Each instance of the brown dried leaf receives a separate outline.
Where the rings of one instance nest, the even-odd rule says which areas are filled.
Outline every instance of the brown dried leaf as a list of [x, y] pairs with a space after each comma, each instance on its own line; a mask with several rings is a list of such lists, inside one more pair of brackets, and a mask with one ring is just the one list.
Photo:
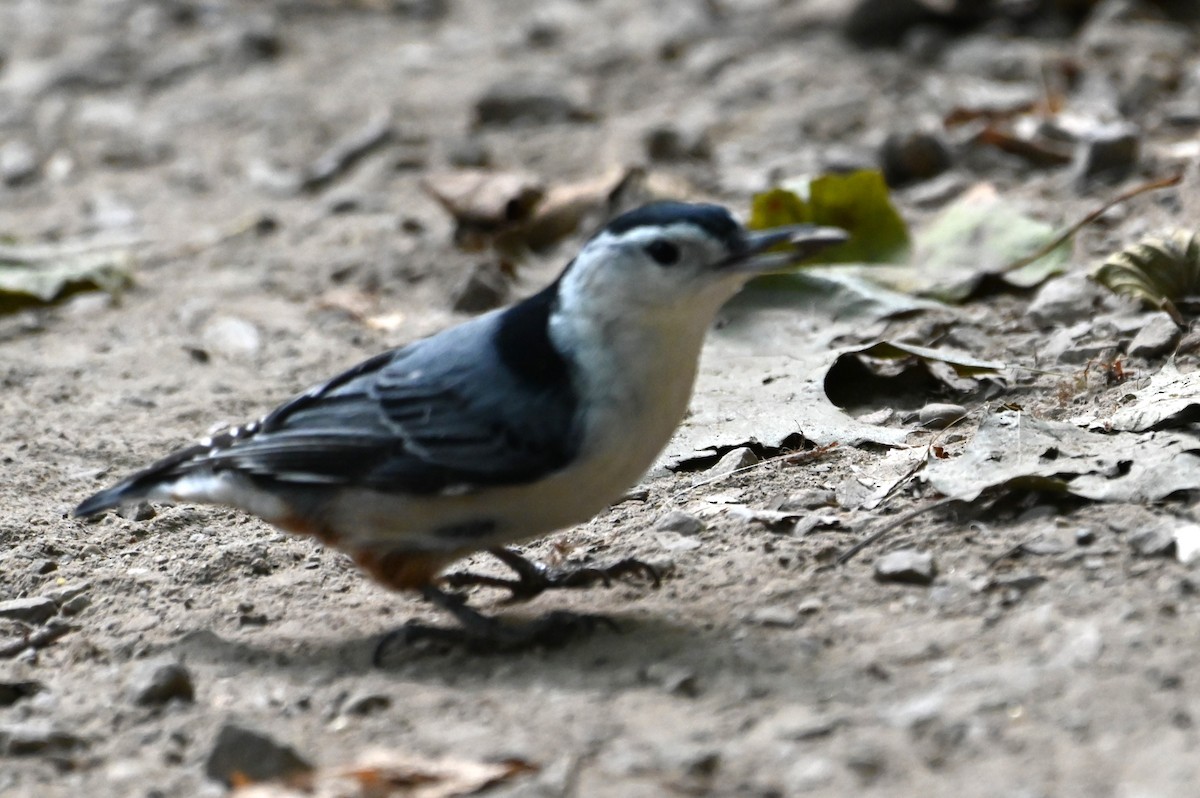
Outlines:
[[547, 194], [544, 183], [534, 176], [517, 172], [497, 172], [485, 170], [459, 170], [427, 176], [420, 184], [457, 222], [456, 238], [461, 246], [479, 248], [487, 243], [487, 238], [515, 228], [530, 218], [535, 208]]
[[484, 762], [456, 759], [432, 759], [396, 751], [377, 751], [364, 756], [358, 765], [320, 769], [298, 780], [245, 785], [233, 790], [234, 798], [451, 798], [476, 794], [481, 790], [538, 770], [537, 766], [524, 760], [514, 759], [497, 762]]

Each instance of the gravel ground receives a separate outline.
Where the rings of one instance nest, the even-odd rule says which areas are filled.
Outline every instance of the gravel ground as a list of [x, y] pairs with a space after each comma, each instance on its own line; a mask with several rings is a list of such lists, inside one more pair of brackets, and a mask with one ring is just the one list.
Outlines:
[[[999, 19], [964, 29], [917, 23], [890, 49], [859, 49], [844, 34], [850, 2], [463, 0], [9, 0], [0, 12], [0, 239], [19, 245], [110, 244], [135, 256], [135, 285], [116, 300], [98, 292], [0, 316], [0, 452], [8, 477], [0, 488], [0, 794], [7, 796], [219, 796], [227, 789], [208, 775], [219, 752], [243, 750], [279, 773], [295, 764], [278, 747], [316, 766], [342, 766], [377, 748], [419, 757], [530, 763], [487, 794], [522, 796], [796, 795], [1193, 796], [1200, 771], [1192, 665], [1200, 655], [1200, 574], [1179, 559], [1176, 531], [1193, 517], [1190, 487], [1159, 498], [1095, 501], [1016, 483], [992, 488], [975, 500], [941, 504], [920, 463], [967, 457], [980, 425], [1006, 412], [1045, 422], [1111, 417], [1174, 356], [1180, 373], [1196, 370], [1196, 342], [1079, 279], [1099, 256], [1147, 232], [1196, 219], [1192, 181], [1118, 205], [1076, 238], [1068, 275], [1035, 292], [998, 287], [955, 307], [848, 323], [818, 309], [792, 310], [789, 332], [751, 362], [725, 331], [715, 332], [687, 435], [702, 442], [730, 422], [701, 411], [731, 373], [789, 374], [796, 354], [901, 338], [1009, 363], [1001, 378], [948, 380], [940, 370], [837, 372], [846, 412], [899, 434], [907, 447], [821, 441], [806, 429], [806, 406], [746, 377], [738, 423], [794, 420], [799, 457], [757, 446], [762, 463], [721, 476], [712, 457], [650, 474], [637, 494], [585, 525], [528, 547], [535, 557], [593, 564], [636, 554], [670, 569], [660, 589], [627, 583], [505, 607], [489, 592], [472, 596], [478, 607], [528, 618], [557, 608], [608, 614], [620, 625], [560, 648], [489, 656], [403, 645], [372, 666], [379, 637], [410, 619], [440, 621], [433, 609], [367, 582], [344, 555], [222, 508], [165, 507], [81, 522], [68, 511], [97, 487], [222, 424], [244, 421], [358, 359], [461, 320], [465, 281], [492, 257], [453, 246], [453, 221], [420, 184], [465, 163], [526, 172], [555, 188], [641, 165], [659, 182], [745, 210], [751, 194], [784, 178], [879, 163], [885, 139], [919, 132], [937, 167], [903, 161], [896, 205], [916, 230], [973, 184], [986, 183], [1029, 215], [1062, 226], [1140, 182], [1186, 169], [1199, 153], [1200, 63], [1196, 28], [1137, 3], [1101, 2], [1082, 21]], [[941, 125], [955, 109], [1011, 109], [1061, 91], [1067, 157], [1024, 157], [976, 142], [977, 128]], [[528, 294], [554, 276], [586, 231], [522, 263], [512, 294]], [[906, 419], [931, 403], [962, 405], [965, 421], [934, 434]], [[835, 559], [887, 523], [921, 510], [841, 566]], [[1123, 134], [1139, 146], [1099, 151]], [[236, 726], [267, 741], [227, 737]]]

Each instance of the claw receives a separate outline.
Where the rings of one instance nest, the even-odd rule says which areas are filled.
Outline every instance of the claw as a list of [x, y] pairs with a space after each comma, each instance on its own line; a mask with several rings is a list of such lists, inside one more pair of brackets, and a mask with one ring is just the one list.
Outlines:
[[635, 558], [627, 558], [605, 567], [549, 568], [543, 564], [527, 559], [512, 549], [497, 548], [488, 550], [518, 575], [515, 580], [463, 572], [456, 572], [442, 577], [441, 582], [452, 589], [479, 586], [508, 590], [511, 595], [503, 602], [507, 604], [528, 601], [548, 589], [583, 588], [599, 584], [609, 588], [614, 580], [632, 576], [643, 578], [656, 588], [661, 585], [661, 574], [656, 567]]
[[428, 641], [484, 654], [509, 653], [537, 647], [548, 648], [560, 647], [577, 638], [591, 634], [601, 626], [615, 632], [620, 630], [611, 618], [600, 615], [556, 611], [527, 623], [511, 624], [483, 615], [466, 605], [462, 597], [431, 587], [424, 591], [425, 598], [455, 617], [461, 623], [459, 628], [436, 627], [411, 622], [384, 635], [376, 646], [372, 659], [373, 666], [380, 668], [388, 650], [397, 644], [407, 645]]

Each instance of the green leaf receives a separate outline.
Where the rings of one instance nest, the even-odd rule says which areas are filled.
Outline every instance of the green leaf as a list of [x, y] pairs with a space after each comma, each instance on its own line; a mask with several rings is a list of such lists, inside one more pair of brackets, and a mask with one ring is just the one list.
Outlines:
[[807, 202], [794, 192], [783, 188], [774, 188], [756, 195], [752, 198], [750, 218], [747, 226], [753, 230], [762, 230], [795, 224], [812, 223], [811, 213]]
[[1052, 225], [1029, 217], [1018, 207], [988, 189], [969, 192], [942, 212], [918, 237], [916, 266], [908, 277], [908, 289], [947, 301], [962, 302], [975, 295], [987, 278], [997, 278], [1012, 288], [1029, 289], [1037, 286], [1053, 275], [1062, 273], [1070, 260], [1071, 246], [1066, 242], [1041, 258], [1013, 271], [1007, 267], [1052, 241], [1057, 233]]
[[1200, 290], [1200, 236], [1194, 231], [1180, 229], [1166, 235], [1148, 236], [1110, 256], [1093, 272], [1092, 278], [1115, 293], [1140, 300], [1146, 304], [1163, 309], [1182, 327], [1187, 324], [1174, 302], [1195, 296]]
[[100, 290], [115, 294], [132, 283], [131, 272], [133, 258], [129, 252], [122, 250], [102, 252], [52, 248], [31, 248], [0, 246], [0, 312], [12, 312], [30, 306], [53, 303], [81, 291]]
[[880, 341], [866, 348], [857, 350], [857, 354], [888, 360], [910, 357], [916, 357], [922, 360], [945, 363], [953, 369], [959, 377], [971, 377], [995, 375], [1008, 367], [1004, 362], [984, 360], [961, 353], [893, 341]]
[[808, 223], [838, 227], [850, 233], [850, 241], [824, 250], [810, 262], [831, 263], [888, 263], [901, 259], [906, 255], [910, 241], [906, 225], [890, 201], [887, 187], [880, 171], [863, 170], [846, 174], [833, 174], [822, 176], [799, 186], [799, 193], [782, 186], [754, 196], [752, 202], [749, 226], [753, 229], [765, 229], [791, 224]]

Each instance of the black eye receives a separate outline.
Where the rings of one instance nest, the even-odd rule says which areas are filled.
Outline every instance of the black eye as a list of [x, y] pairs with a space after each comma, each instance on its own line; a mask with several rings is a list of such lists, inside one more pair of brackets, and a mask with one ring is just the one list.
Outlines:
[[681, 252], [675, 244], [662, 239], [658, 239], [651, 242], [644, 247], [644, 251], [659, 264], [665, 266], [673, 265], [679, 261]]

